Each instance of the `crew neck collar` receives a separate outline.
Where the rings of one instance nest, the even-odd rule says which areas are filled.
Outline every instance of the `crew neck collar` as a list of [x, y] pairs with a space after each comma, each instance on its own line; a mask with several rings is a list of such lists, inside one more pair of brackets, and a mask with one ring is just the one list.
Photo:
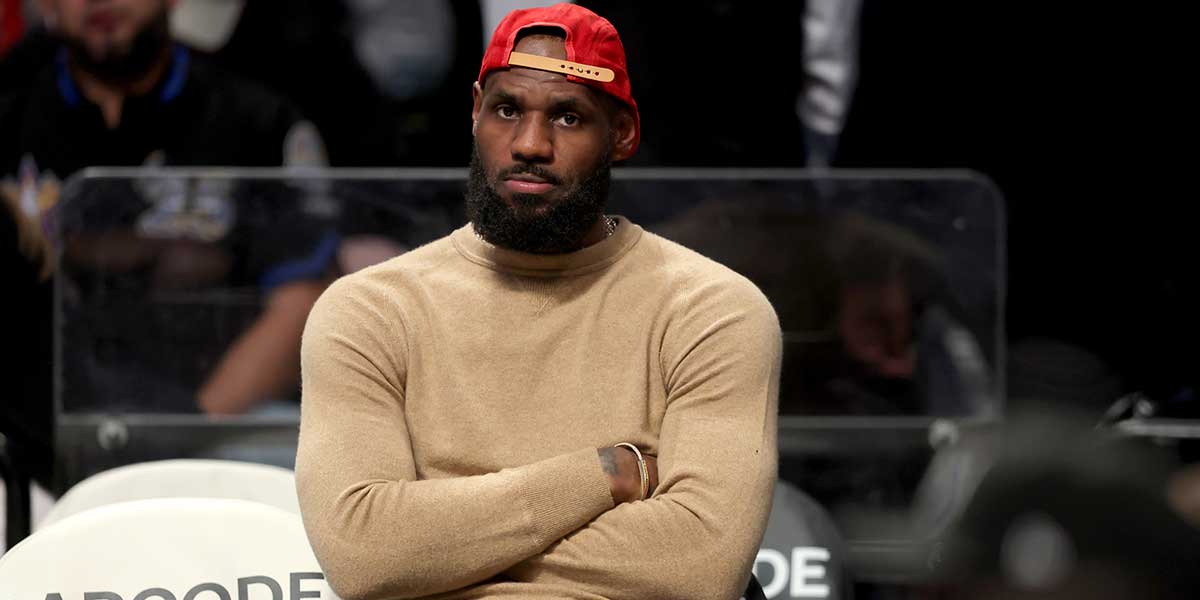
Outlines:
[[451, 238], [457, 250], [470, 261], [494, 270], [525, 276], [558, 277], [580, 275], [605, 268], [618, 260], [637, 243], [643, 232], [641, 228], [624, 217], [611, 216], [618, 223], [614, 233], [601, 241], [576, 251], [562, 254], [537, 254], [522, 252], [496, 246], [481, 239], [474, 232], [473, 225], [469, 223], [453, 232]]

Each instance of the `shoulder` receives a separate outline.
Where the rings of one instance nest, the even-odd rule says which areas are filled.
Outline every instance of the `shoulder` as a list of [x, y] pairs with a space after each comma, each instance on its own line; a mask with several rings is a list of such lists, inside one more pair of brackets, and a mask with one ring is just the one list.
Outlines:
[[372, 286], [385, 285], [397, 285], [415, 282], [444, 267], [447, 263], [460, 257], [449, 236], [445, 236], [387, 260], [344, 277], [348, 284]]
[[655, 286], [663, 291], [663, 357], [676, 363], [700, 345], [723, 352], [736, 347], [740, 353], [760, 354], [765, 357], [779, 355], [782, 333], [776, 311], [763, 292], [750, 280], [729, 268], [677, 243], [647, 232], [643, 241], [646, 245], [642, 252], [650, 264], [646, 271], [650, 277], [645, 284]]
[[414, 291], [423, 286], [427, 278], [440, 272], [447, 263], [455, 260], [458, 255], [448, 237], [443, 237], [393, 258], [344, 276], [335, 281], [326, 292], [321, 300], [333, 303], [402, 308], [404, 303], [412, 299]]
[[770, 302], [757, 286], [747, 278], [724, 265], [682, 245], [652, 233], [644, 232], [642, 252], [654, 277], [667, 286], [681, 302], [697, 302], [705, 304], [728, 302], [736, 302], [739, 306], [771, 310]]
[[731, 269], [686, 247], [647, 232], [645, 253], [652, 257], [649, 284], [658, 286], [667, 295], [663, 296], [661, 361], [667, 381], [676, 382], [678, 376], [698, 376], [719, 365], [753, 364], [757, 374], [777, 363], [782, 352], [782, 334], [778, 317], [772, 305], [763, 292], [750, 280]]
[[422, 292], [430, 275], [439, 271], [439, 265], [452, 259], [453, 249], [447, 239], [443, 238], [394, 258], [337, 279], [320, 296], [309, 315], [305, 330], [306, 346], [316, 347], [333, 337], [372, 353], [393, 351], [404, 346], [410, 326], [410, 316], [419, 310], [419, 304], [427, 295]]

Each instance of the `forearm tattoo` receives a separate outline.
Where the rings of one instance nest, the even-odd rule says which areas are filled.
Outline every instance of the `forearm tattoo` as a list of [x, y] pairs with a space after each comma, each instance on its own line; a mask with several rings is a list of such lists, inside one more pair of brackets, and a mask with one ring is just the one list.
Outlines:
[[600, 452], [600, 456], [602, 467], [606, 474], [615, 477], [619, 475], [619, 471], [615, 456], [615, 453], [612, 448], [605, 448]]

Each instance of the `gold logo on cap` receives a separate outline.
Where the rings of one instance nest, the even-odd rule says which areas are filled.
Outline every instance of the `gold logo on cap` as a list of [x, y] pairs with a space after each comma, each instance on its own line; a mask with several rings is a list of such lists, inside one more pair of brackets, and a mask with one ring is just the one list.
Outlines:
[[615, 73], [609, 69], [580, 63], [513, 51], [510, 54], [508, 62], [510, 66], [519, 66], [580, 77], [606, 83], [615, 80]]

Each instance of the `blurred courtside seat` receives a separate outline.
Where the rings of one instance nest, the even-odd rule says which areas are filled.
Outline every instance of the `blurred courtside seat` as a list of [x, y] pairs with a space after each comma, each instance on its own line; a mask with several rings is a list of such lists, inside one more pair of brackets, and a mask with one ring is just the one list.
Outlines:
[[852, 597], [852, 583], [846, 575], [844, 541], [833, 520], [822, 506], [795, 486], [785, 481], [777, 481], [766, 532], [755, 563], [755, 576], [761, 584], [765, 598], [824, 598], [846, 600]]
[[224, 599], [272, 600], [297, 599], [326, 600], [335, 599], [311, 550], [299, 516], [269, 505], [242, 500], [202, 498], [160, 498], [118, 503], [89, 510], [64, 519], [34, 534], [0, 558], [0, 598], [20, 600], [33, 598], [119, 600]]
[[99, 506], [135, 500], [190, 497], [238, 499], [266, 504], [295, 515], [300, 515], [293, 471], [279, 467], [232, 461], [193, 459], [178, 459], [133, 464], [105, 471], [81, 481], [65, 493], [38, 528], [47, 527], [65, 518]]

